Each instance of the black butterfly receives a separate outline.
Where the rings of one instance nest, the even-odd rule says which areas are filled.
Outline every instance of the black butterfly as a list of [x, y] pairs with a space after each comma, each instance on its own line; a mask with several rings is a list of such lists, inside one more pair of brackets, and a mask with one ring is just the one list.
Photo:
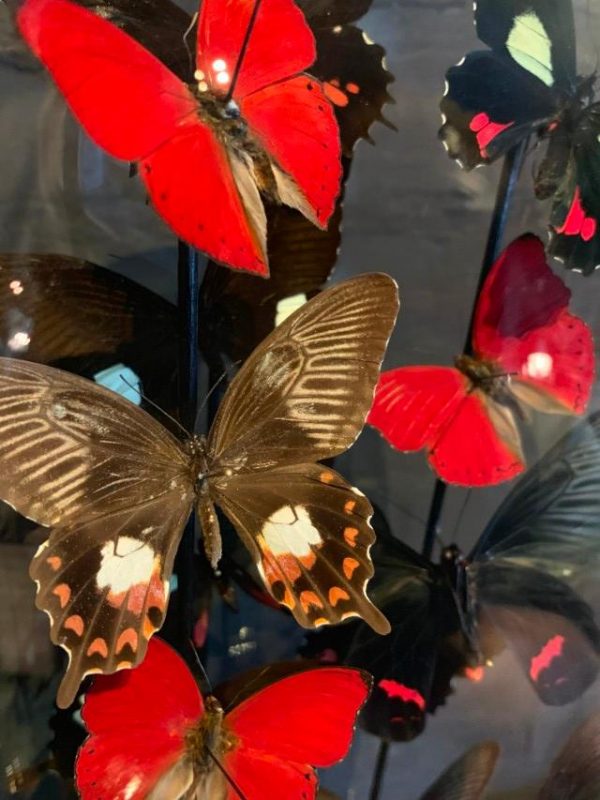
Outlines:
[[397, 287], [389, 276], [373, 274], [356, 278], [323, 292], [291, 316], [258, 347], [230, 385], [207, 438], [194, 436], [182, 443], [145, 412], [112, 392], [68, 373], [23, 361], [0, 358], [0, 497], [24, 515], [54, 530], [33, 559], [30, 572], [38, 587], [37, 604], [51, 617], [51, 639], [70, 653], [69, 665], [58, 694], [58, 705], [69, 705], [84, 675], [133, 667], [143, 659], [148, 639], [164, 622], [174, 556], [185, 524], [194, 507], [201, 522], [205, 552], [214, 566], [220, 559], [221, 543], [214, 503], [223, 509], [254, 558], [267, 588], [305, 626], [333, 623], [358, 613], [380, 632], [388, 631], [388, 622], [366, 597], [365, 586], [373, 571], [368, 552], [375, 536], [368, 522], [373, 511], [367, 499], [330, 469], [314, 463], [346, 451], [362, 429], [398, 306]]
[[571, 0], [478, 0], [475, 7], [475, 20], [478, 37], [492, 49], [475, 51], [447, 72], [447, 91], [440, 105], [444, 121], [440, 135], [450, 155], [468, 169], [483, 163], [489, 163], [532, 134], [548, 141], [546, 154], [535, 175], [535, 191], [539, 199], [552, 198], [550, 252], [569, 268], [588, 274], [600, 265], [600, 104], [592, 102], [595, 76], [579, 77], [576, 70], [574, 22]]
[[444, 548], [440, 564], [435, 564], [375, 525], [378, 539], [372, 553], [376, 576], [371, 586], [371, 597], [391, 621], [392, 635], [376, 641], [365, 625], [350, 623], [338, 629], [310, 634], [304, 653], [363, 667], [374, 675], [375, 687], [363, 713], [362, 724], [375, 735], [398, 740], [411, 739], [423, 730], [426, 712], [432, 712], [450, 692], [450, 681], [455, 673], [477, 678], [482, 665], [506, 644], [514, 651], [530, 683], [544, 704], [561, 705], [576, 699], [597, 677], [600, 634], [591, 609], [568, 582], [583, 577], [589, 565], [597, 565], [600, 548], [600, 413], [572, 428], [514, 488], [490, 521], [470, 555], [465, 558], [455, 546]]

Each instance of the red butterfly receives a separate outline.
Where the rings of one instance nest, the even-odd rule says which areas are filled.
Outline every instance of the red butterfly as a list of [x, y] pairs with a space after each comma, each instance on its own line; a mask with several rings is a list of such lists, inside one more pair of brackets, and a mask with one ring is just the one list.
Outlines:
[[267, 796], [284, 800], [311, 800], [316, 797], [317, 779], [313, 765], [326, 767], [345, 757], [352, 739], [356, 717], [371, 690], [368, 674], [350, 668], [323, 668], [304, 671], [281, 679], [247, 697], [225, 714], [215, 697], [203, 698], [183, 659], [165, 643], [154, 637], [150, 642], [145, 660], [138, 668], [96, 679], [85, 699], [82, 715], [90, 735], [80, 749], [76, 765], [76, 781], [82, 800], [141, 800], [145, 798], [219, 798], [230, 800], [263, 800]]
[[392, 370], [381, 374], [368, 422], [381, 431], [392, 445], [403, 451], [427, 450], [430, 464], [444, 481], [469, 486], [492, 485], [512, 478], [525, 468], [516, 418], [525, 416], [525, 406], [549, 413], [584, 413], [590, 394], [594, 373], [594, 353], [592, 336], [586, 324], [567, 310], [571, 292], [548, 266], [541, 241], [529, 233], [511, 242], [494, 264], [483, 286], [475, 312], [472, 339], [473, 356], [463, 355], [456, 359], [455, 368], [415, 366]]
[[319, 81], [300, 73], [315, 61], [315, 40], [301, 12], [291, 0], [203, 0], [199, 16], [195, 84], [187, 85], [144, 47], [113, 24], [67, 0], [26, 0], [18, 14], [18, 25], [25, 39], [52, 75], [77, 118], [95, 142], [115, 158], [136, 162], [155, 208], [180, 238], [229, 266], [267, 275], [266, 218], [260, 194], [300, 210], [309, 219], [323, 229], [332, 213], [341, 178], [339, 132], [334, 113]]

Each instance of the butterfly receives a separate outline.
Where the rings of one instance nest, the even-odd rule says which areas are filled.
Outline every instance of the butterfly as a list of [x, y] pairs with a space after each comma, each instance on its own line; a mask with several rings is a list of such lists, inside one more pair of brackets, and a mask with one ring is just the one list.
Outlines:
[[326, 227], [339, 191], [341, 173], [339, 132], [334, 113], [319, 81], [301, 72], [315, 60], [315, 42], [302, 14], [291, 0], [240, 0], [223, 4], [217, 0], [204, 0], [199, 14], [195, 81], [188, 85], [134, 39], [107, 20], [68, 0], [26, 0], [16, 16], [20, 30], [30, 47], [48, 69], [74, 113], [94, 141], [115, 158], [135, 163], [157, 212], [180, 238], [226, 265], [267, 276], [266, 217], [261, 195], [298, 209], [317, 226]]
[[204, 550], [214, 567], [220, 559], [221, 547], [215, 503], [223, 510], [250, 551], [265, 584], [277, 601], [288, 607], [300, 625], [322, 625], [360, 614], [381, 633], [388, 630], [387, 621], [368, 599], [364, 589], [373, 569], [368, 553], [374, 537], [369, 521], [372, 511], [369, 501], [333, 470], [314, 462], [344, 453], [361, 431], [399, 304], [396, 283], [386, 275], [370, 274], [351, 279], [320, 294], [287, 319], [256, 349], [230, 384], [207, 438], [191, 435], [182, 443], [143, 410], [103, 387], [50, 367], [3, 358], [0, 367], [0, 497], [25, 516], [53, 530], [32, 561], [30, 572], [38, 587], [37, 604], [51, 616], [51, 638], [71, 656], [56, 702], [67, 707], [84, 675], [133, 667], [142, 660], [148, 640], [164, 621], [174, 556], [186, 521], [194, 507], [203, 529]]
[[420, 800], [480, 800], [493, 774], [500, 753], [500, 749], [497, 743], [492, 741], [484, 741], [470, 748], [451, 764], [437, 779], [420, 798]]
[[454, 368], [418, 366], [395, 369], [382, 373], [368, 420], [395, 447], [403, 451], [427, 450], [429, 464], [445, 482], [469, 486], [492, 485], [512, 478], [524, 470], [524, 458], [516, 419], [527, 417], [527, 409], [552, 413], [584, 413], [590, 395], [594, 374], [594, 352], [591, 332], [583, 321], [568, 311], [570, 291], [547, 265], [542, 242], [530, 233], [513, 241], [498, 258], [487, 277], [477, 301], [472, 332], [472, 354], [457, 357]]
[[79, 751], [76, 763], [76, 782], [82, 800], [121, 800], [205, 798], [228, 800], [263, 800], [267, 786], [272, 796], [289, 800], [315, 800], [318, 780], [314, 768], [329, 766], [345, 757], [352, 740], [356, 716], [370, 689], [369, 675], [349, 668], [313, 669], [290, 675], [235, 701], [233, 707], [225, 709], [214, 696], [203, 697], [183, 659], [165, 643], [155, 638], [150, 644], [145, 662], [135, 670], [95, 679], [85, 698], [82, 714], [89, 736]]
[[391, 622], [392, 634], [377, 640], [365, 625], [351, 621], [341, 627], [309, 633], [302, 655], [319, 658], [323, 663], [342, 663], [366, 669], [374, 676], [374, 688], [361, 716], [361, 725], [378, 736], [404, 742], [423, 731], [426, 716], [447, 698], [454, 674], [480, 680], [487, 661], [509, 646], [529, 683], [544, 705], [563, 705], [577, 699], [598, 677], [600, 632], [592, 610], [577, 590], [588, 569], [597, 570], [600, 551], [597, 522], [600, 517], [600, 413], [578, 423], [518, 482], [490, 520], [471, 552], [466, 556], [455, 546], [444, 547], [438, 564], [424, 557], [375, 522], [377, 541], [372, 552], [375, 574], [369, 595]]
[[574, 21], [571, 0], [505, 0], [478, 0], [475, 6], [475, 26], [480, 40], [492, 49], [473, 51], [446, 73], [447, 90], [440, 104], [443, 121], [440, 136], [449, 154], [467, 169], [493, 161], [532, 135], [548, 142], [546, 153], [535, 175], [535, 192], [539, 199], [552, 198], [550, 252], [565, 262], [566, 267], [590, 274], [600, 263], [600, 103], [592, 102], [595, 76], [577, 76]]

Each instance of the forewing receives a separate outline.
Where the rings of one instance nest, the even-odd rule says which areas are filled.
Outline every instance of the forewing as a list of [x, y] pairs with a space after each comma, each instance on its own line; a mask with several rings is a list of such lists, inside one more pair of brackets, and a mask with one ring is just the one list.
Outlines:
[[549, 252], [564, 263], [567, 268], [586, 274], [592, 273], [600, 264], [600, 139], [600, 103], [594, 103], [582, 113], [572, 139], [572, 148], [565, 172], [559, 176], [561, 180], [556, 191], [550, 222], [552, 235]]
[[136, 161], [148, 155], [173, 136], [181, 121], [195, 115], [197, 104], [187, 86], [145, 48], [117, 27], [94, 13], [66, 0], [28, 0], [20, 8], [17, 18], [21, 32], [32, 49], [48, 69], [74, 113], [94, 141], [114, 157], [129, 161]]
[[478, 357], [494, 361], [510, 377], [511, 387], [518, 398], [542, 411], [580, 413], [585, 410], [592, 388], [594, 373], [594, 350], [591, 332], [584, 321], [567, 311], [571, 292], [551, 270], [546, 262], [543, 244], [538, 238], [528, 234], [513, 241], [495, 263], [485, 283], [478, 301], [474, 325], [473, 346]]
[[297, 198], [284, 196], [279, 188], [279, 194], [283, 202], [298, 209], [321, 227], [325, 227], [333, 211], [339, 191], [342, 173], [340, 135], [333, 108], [327, 98], [319, 81], [305, 75], [301, 75], [264, 88], [244, 98], [240, 103], [241, 114], [268, 155], [293, 182], [295, 192], [301, 195]]
[[388, 622], [366, 596], [366, 583], [374, 572], [368, 552], [375, 538], [369, 522], [373, 509], [367, 499], [331, 469], [315, 464], [289, 466], [259, 474], [211, 481], [211, 495], [230, 519], [254, 558], [266, 586], [277, 601], [288, 607], [298, 622], [305, 627], [334, 624], [353, 616], [362, 616], [379, 634], [389, 631]]
[[498, 557], [549, 572], [557, 576], [583, 568], [597, 555], [600, 545], [598, 538], [598, 521], [600, 517], [600, 414], [595, 414], [577, 425], [560, 439], [523, 477], [496, 511], [469, 557], [470, 561], [481, 561]]
[[565, 92], [573, 91], [576, 84], [575, 30], [572, 3], [559, 0], [536, 0], [535, 5], [528, 0], [506, 0], [500, 3], [489, 0], [478, 0], [475, 10], [475, 20], [477, 33], [480, 39], [496, 51], [510, 56], [514, 61], [549, 87]]
[[197, 66], [215, 93], [225, 94], [230, 88], [238, 60], [243, 53], [243, 58], [233, 93], [234, 98], [238, 100], [269, 85], [274, 84], [299, 73], [311, 65], [315, 56], [315, 45], [313, 36], [301, 11], [292, 0], [261, 0], [245, 50], [244, 43], [255, 5], [254, 0], [204, 0], [200, 9], [197, 45]]
[[[203, 713], [203, 701], [191, 674], [182, 659], [164, 642], [154, 639], [142, 664], [134, 670], [96, 679], [85, 697], [82, 714], [89, 735], [79, 751], [76, 763], [76, 783], [83, 800], [99, 800], [100, 796], [117, 800], [139, 800], [148, 797], [157, 784], [183, 756], [185, 749], [185, 735], [189, 728], [198, 723]], [[172, 793], [162, 796], [179, 797]]]
[[493, 774], [500, 752], [497, 742], [487, 741], [476, 745], [466, 752], [450, 765], [427, 791], [421, 796], [420, 800], [479, 800], [483, 794]]
[[547, 777], [537, 796], [539, 800], [593, 800], [600, 794], [600, 715], [597, 711], [575, 729], [557, 756], [553, 761]]
[[372, 406], [367, 419], [368, 423], [379, 430], [389, 443], [400, 450], [408, 452], [431, 446], [436, 442], [442, 428], [453, 419], [469, 389], [469, 382], [457, 369], [442, 367], [425, 367], [417, 366], [400, 368], [383, 372], [378, 381]]
[[67, 707], [72, 701], [84, 676], [98, 672], [105, 674], [134, 667], [143, 660], [150, 637], [162, 626], [166, 613], [173, 562], [185, 523], [189, 517], [193, 495], [191, 490], [176, 489], [151, 500], [143, 499], [127, 508], [79, 523], [75, 520], [53, 530], [47, 542], [41, 545], [31, 564], [30, 573], [37, 586], [36, 605], [48, 614], [51, 623], [50, 638], [69, 653], [69, 663], [57, 696], [57, 705]]
[[266, 263], [266, 218], [256, 183], [247, 160], [243, 155], [226, 151], [211, 128], [197, 119], [196, 115], [185, 124], [180, 125], [176, 135], [140, 162], [140, 175], [146, 186], [153, 204], [157, 211], [178, 236], [227, 266], [264, 275], [268, 274]]
[[294, 764], [321, 767], [331, 766], [346, 755], [353, 737], [356, 718], [370, 691], [371, 681], [367, 674], [359, 670], [340, 667], [323, 668], [304, 671], [282, 679], [259, 691], [227, 713], [224, 724], [240, 739], [241, 749], [254, 752], [260, 758], [270, 758]]
[[219, 409], [209, 436], [209, 452], [222, 466], [244, 464], [244, 471], [269, 469], [276, 465], [297, 464], [333, 457], [345, 451], [360, 433], [371, 402], [382, 358], [396, 317], [398, 306], [397, 287], [392, 279], [385, 275], [369, 274], [347, 281], [318, 295], [282, 323], [250, 356], [232, 382]]
[[443, 123], [439, 135], [450, 157], [455, 158], [466, 170], [494, 161], [533, 133], [546, 127], [559, 111], [558, 99], [550, 88], [506, 56], [488, 51], [476, 51], [467, 55], [461, 63], [450, 68], [446, 74], [447, 89], [440, 103]]
[[124, 511], [149, 499], [154, 499], [175, 489], [183, 493], [189, 489], [188, 458], [182, 447], [168, 431], [148, 414], [117, 394], [77, 376], [45, 366], [0, 357], [0, 497], [25, 516], [45, 525], [78, 524], [119, 511]]
[[497, 558], [490, 562], [475, 565], [469, 568], [471, 578], [475, 583], [475, 592], [482, 616], [481, 624], [491, 623], [501, 634], [516, 655], [528, 680], [542, 701], [548, 705], [561, 705], [575, 701], [595, 680], [599, 671], [600, 635], [592, 610], [566, 582], [539, 570]]

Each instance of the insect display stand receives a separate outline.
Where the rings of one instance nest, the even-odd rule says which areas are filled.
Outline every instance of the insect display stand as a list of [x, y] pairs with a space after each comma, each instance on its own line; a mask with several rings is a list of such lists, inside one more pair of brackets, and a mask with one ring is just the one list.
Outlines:
[[[506, 155], [503, 163], [481, 268], [473, 303], [463, 353], [470, 355], [473, 326], [478, 297], [487, 276], [500, 253], [512, 202], [529, 141], [525, 140]], [[447, 491], [447, 484], [437, 477], [435, 484], [424, 534], [421, 552], [427, 559], [431, 557], [436, 538], [440, 531], [440, 522]], [[380, 742], [368, 800], [380, 800], [381, 792], [388, 758], [390, 742], [384, 739]]]

